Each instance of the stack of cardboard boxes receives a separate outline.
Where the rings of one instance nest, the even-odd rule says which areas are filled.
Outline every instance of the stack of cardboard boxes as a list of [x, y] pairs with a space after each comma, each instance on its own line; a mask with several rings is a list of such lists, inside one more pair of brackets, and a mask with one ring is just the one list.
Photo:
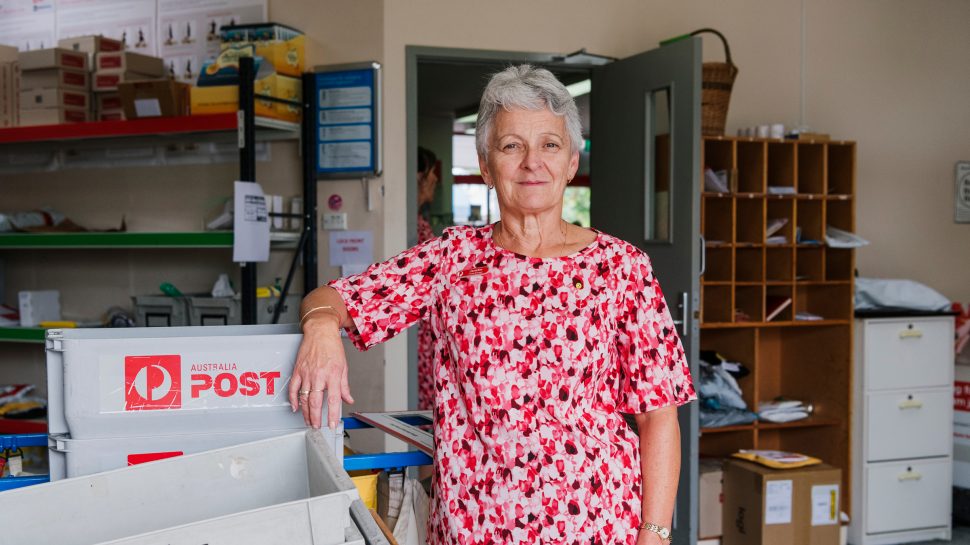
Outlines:
[[[206, 114], [235, 112], [238, 108], [238, 75], [239, 57], [254, 57], [256, 71], [255, 90], [256, 98], [255, 109], [256, 115], [294, 122], [299, 121], [301, 113], [302, 88], [300, 78], [305, 67], [304, 54], [305, 37], [301, 31], [286, 26], [272, 23], [223, 27], [221, 31], [221, 51], [219, 56], [203, 65], [197, 84], [191, 91], [191, 114]], [[292, 104], [258, 99], [261, 95], [292, 102]]]
[[166, 77], [166, 72], [163, 59], [132, 52], [115, 51], [117, 52], [99, 52], [96, 56], [93, 89], [97, 99], [99, 120], [125, 119], [123, 104], [119, 92], [119, 84], [135, 81], [152, 80]]
[[88, 63], [87, 54], [59, 48], [50, 48], [19, 53], [19, 61], [21, 72], [20, 109], [20, 126], [59, 124], [70, 122], [84, 122], [90, 119], [90, 101]]
[[[121, 41], [115, 40], [98, 35], [90, 35], [63, 39], [58, 42], [58, 47], [85, 54], [88, 58], [88, 64], [90, 71], [94, 71], [97, 64], [97, 55], [101, 53], [115, 53], [123, 51], [124, 47]], [[116, 93], [106, 92], [96, 92], [92, 94], [91, 109], [91, 120], [107, 120], [122, 119], [120, 100]]]
[[0, 45], [0, 128], [11, 127], [19, 125], [19, 105], [20, 71], [18, 59], [18, 50], [14, 47]]

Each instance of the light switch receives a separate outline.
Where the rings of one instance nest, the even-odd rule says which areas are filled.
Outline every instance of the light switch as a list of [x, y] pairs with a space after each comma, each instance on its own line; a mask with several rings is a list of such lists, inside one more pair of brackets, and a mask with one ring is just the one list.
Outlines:
[[322, 218], [323, 230], [347, 230], [347, 213], [324, 213]]

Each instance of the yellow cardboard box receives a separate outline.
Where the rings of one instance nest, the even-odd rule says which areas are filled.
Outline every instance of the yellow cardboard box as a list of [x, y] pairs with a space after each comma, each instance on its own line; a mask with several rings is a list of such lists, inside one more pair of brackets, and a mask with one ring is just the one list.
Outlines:
[[[302, 84], [300, 79], [277, 74], [273, 74], [255, 81], [255, 115], [299, 123], [301, 116]], [[191, 111], [192, 115], [201, 114], [228, 113], [238, 111], [238, 87], [234, 85], [222, 86], [194, 87], [191, 90]], [[296, 104], [287, 104], [259, 99], [260, 95], [296, 102]]]
[[[278, 74], [300, 77], [305, 68], [305, 36], [299, 35], [286, 40], [257, 41], [251, 42], [255, 47], [255, 55], [264, 58], [272, 64]], [[240, 47], [240, 42], [226, 43], [221, 44], [221, 50]]]

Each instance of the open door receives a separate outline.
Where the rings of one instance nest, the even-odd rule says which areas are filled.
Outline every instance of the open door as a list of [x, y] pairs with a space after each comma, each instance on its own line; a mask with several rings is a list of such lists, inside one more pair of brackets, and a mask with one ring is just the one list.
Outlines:
[[[691, 38], [595, 68], [592, 77], [590, 140], [592, 148], [590, 174], [593, 188], [590, 209], [592, 226], [641, 247], [648, 253], [683, 342], [693, 374], [697, 373], [699, 325], [699, 277], [702, 269], [699, 218], [700, 198], [699, 177], [701, 68], [701, 39]], [[680, 408], [682, 468], [673, 525], [673, 543], [693, 544], [697, 541], [698, 411], [696, 402]]]

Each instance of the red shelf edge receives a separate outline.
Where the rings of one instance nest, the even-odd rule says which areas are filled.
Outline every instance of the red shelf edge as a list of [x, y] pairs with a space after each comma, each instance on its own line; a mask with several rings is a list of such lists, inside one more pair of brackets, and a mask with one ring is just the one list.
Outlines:
[[6, 128], [0, 129], [0, 143], [20, 143], [104, 138], [124, 136], [159, 135], [234, 130], [237, 126], [237, 114], [232, 113], [149, 118], [129, 120], [103, 121]]

